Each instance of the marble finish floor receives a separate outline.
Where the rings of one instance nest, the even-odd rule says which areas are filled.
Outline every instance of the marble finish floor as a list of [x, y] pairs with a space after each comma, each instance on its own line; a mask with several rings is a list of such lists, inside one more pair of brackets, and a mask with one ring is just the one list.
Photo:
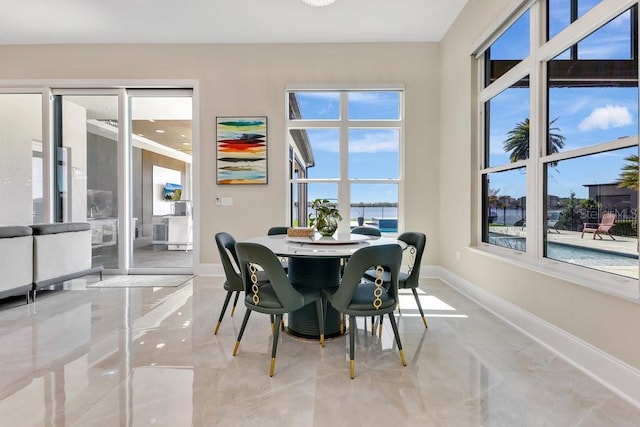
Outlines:
[[[134, 240], [132, 268], [191, 268], [193, 265], [193, 251], [177, 250], [168, 250], [168, 245], [156, 244], [152, 244], [151, 237], [141, 237]], [[92, 263], [94, 267], [101, 265], [105, 268], [114, 269], [118, 267], [118, 245], [112, 245], [93, 249], [92, 256]]]
[[253, 313], [236, 357], [231, 355], [244, 312], [242, 305], [231, 318], [228, 312], [217, 336], [213, 332], [225, 294], [220, 277], [196, 277], [179, 287], [137, 288], [86, 288], [95, 278], [68, 281], [63, 290], [40, 293], [35, 304], [25, 305], [22, 298], [0, 302], [0, 424], [7, 426], [384, 426], [638, 426], [640, 410], [440, 281], [430, 279], [421, 281], [422, 302], [428, 313], [429, 329], [425, 330], [410, 293], [403, 297], [399, 327], [408, 365], [402, 367], [389, 324], [384, 325], [382, 338], [372, 337], [362, 323], [357, 327], [356, 379], [349, 379], [347, 337], [329, 339], [324, 350], [316, 343], [281, 334], [275, 376], [269, 378], [270, 332], [269, 316]]

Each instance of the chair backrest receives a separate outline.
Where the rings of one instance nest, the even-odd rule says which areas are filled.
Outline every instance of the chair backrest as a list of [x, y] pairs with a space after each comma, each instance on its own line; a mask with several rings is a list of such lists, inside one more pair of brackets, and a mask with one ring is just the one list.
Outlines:
[[339, 288], [333, 295], [331, 301], [332, 306], [339, 311], [344, 311], [350, 304], [359, 283], [367, 270], [374, 269], [378, 266], [383, 267], [390, 275], [390, 284], [388, 290], [390, 296], [397, 301], [398, 280], [400, 265], [402, 261], [402, 248], [397, 244], [368, 246], [358, 250], [351, 256], [345, 268]]
[[264, 271], [281, 305], [288, 311], [294, 311], [304, 306], [304, 298], [291, 284], [286, 274], [278, 257], [267, 247], [256, 243], [242, 242], [236, 243], [236, 251], [238, 258], [246, 295], [253, 295], [252, 288], [253, 283], [251, 277], [250, 264], [254, 264], [261, 267]]
[[274, 226], [270, 228], [269, 229], [267, 235], [280, 235], [287, 234], [288, 230], [289, 227], [285, 226]]
[[379, 229], [374, 227], [362, 226], [357, 226], [351, 230], [351, 234], [356, 234], [381, 237], [381, 233]]
[[244, 289], [235, 247], [237, 241], [228, 233], [224, 232], [220, 232], [215, 235], [215, 239], [229, 288], [234, 291], [240, 291]]
[[607, 226], [613, 226], [616, 218], [616, 214], [614, 213], [604, 213], [600, 225]]
[[426, 244], [426, 237], [424, 233], [418, 232], [404, 232], [397, 239], [406, 243], [409, 247], [409, 254], [412, 259], [408, 276], [405, 281], [403, 287], [408, 288], [414, 288], [418, 287], [418, 283], [421, 263], [421, 261]]

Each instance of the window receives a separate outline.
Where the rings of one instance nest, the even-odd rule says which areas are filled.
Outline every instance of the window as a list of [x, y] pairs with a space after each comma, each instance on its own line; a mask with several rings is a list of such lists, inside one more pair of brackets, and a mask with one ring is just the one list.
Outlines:
[[306, 226], [311, 201], [317, 198], [329, 199], [335, 202], [345, 218], [341, 225], [343, 232], [356, 225], [362, 223], [380, 228], [383, 233], [397, 233], [398, 229], [400, 185], [401, 181], [400, 158], [403, 129], [402, 112], [402, 91], [397, 89], [355, 90], [292, 90], [288, 91], [288, 129], [289, 141], [291, 220], [293, 226]]
[[[483, 149], [484, 153], [481, 171], [482, 193], [482, 241], [489, 244], [526, 252], [526, 198], [527, 174], [526, 161], [530, 155], [529, 133], [530, 117], [530, 78], [521, 63], [529, 54], [529, 11], [525, 11], [516, 20], [484, 53], [485, 69], [485, 81], [489, 86], [481, 95], [483, 102], [484, 128]], [[513, 82], [504, 74], [518, 65], [516, 72], [526, 73]]]
[[553, 0], [548, 2], [548, 35], [547, 40], [549, 40], [566, 28], [572, 23], [591, 9], [596, 5], [602, 1], [600, 0]]
[[[517, 13], [503, 25], [504, 30], [478, 50], [480, 81], [485, 82], [478, 92], [478, 109], [481, 114], [479, 188], [480, 238], [485, 249], [507, 257], [517, 253], [526, 262], [588, 277], [600, 277], [603, 284], [613, 274], [633, 280], [615, 281], [637, 293], [639, 272], [638, 249], [638, 154], [639, 114], [637, 42], [638, 32], [637, 1], [626, 1], [626, 11], [614, 0], [558, 0], [542, 2], [527, 2], [528, 8]], [[538, 29], [545, 29], [547, 41], [531, 52], [528, 48], [541, 39]], [[519, 55], [508, 54], [508, 47], [523, 46]], [[606, 15], [615, 7], [622, 12], [616, 16]]]
[[485, 86], [487, 86], [503, 75], [529, 55], [529, 36], [530, 26], [529, 11], [527, 10], [485, 51], [484, 56], [485, 64], [487, 68], [485, 71]]
[[[547, 156], [542, 156], [544, 168], [544, 212], [547, 217], [558, 216], [552, 231], [544, 235], [544, 257], [638, 279], [638, 258], [637, 245], [624, 242], [637, 239], [638, 179], [638, 76], [637, 49], [632, 37], [636, 10], [635, 6], [594, 31], [562, 54], [547, 62], [547, 95], [548, 121]], [[615, 226], [609, 230], [599, 224], [606, 213], [615, 213]], [[600, 232], [582, 232], [594, 228]]]

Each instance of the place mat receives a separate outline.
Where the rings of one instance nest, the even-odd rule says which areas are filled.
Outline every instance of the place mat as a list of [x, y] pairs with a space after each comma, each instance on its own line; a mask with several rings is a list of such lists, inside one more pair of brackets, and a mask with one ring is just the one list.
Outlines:
[[143, 287], [176, 287], [181, 285], [192, 279], [194, 275], [120, 275], [110, 277], [108, 276], [102, 281], [86, 285], [87, 288], [120, 288]]

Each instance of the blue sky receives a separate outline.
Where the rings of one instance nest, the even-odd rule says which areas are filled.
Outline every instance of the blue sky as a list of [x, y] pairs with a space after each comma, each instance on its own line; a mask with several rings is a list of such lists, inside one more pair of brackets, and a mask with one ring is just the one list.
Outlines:
[[[395, 127], [379, 129], [366, 128], [350, 129], [348, 136], [350, 157], [349, 155], [349, 178], [374, 179], [399, 178], [399, 129]], [[306, 131], [314, 154], [315, 166], [308, 169], [308, 178], [339, 178], [339, 128], [312, 128]], [[349, 92], [348, 101], [349, 120], [379, 120], [399, 118], [399, 98], [397, 92], [362, 91], [364, 92]], [[335, 92], [298, 92], [297, 97], [303, 119], [314, 120], [338, 120], [340, 116], [339, 94]], [[397, 185], [370, 185], [358, 184], [351, 188], [351, 203], [388, 201], [397, 202]], [[320, 197], [337, 198], [337, 184], [310, 184], [309, 189], [309, 199]]]
[[[611, 141], [624, 137], [638, 136], [638, 89], [619, 87], [555, 87], [549, 91], [549, 116], [551, 120], [557, 119], [552, 126], [559, 129], [553, 131], [566, 137], [564, 151]], [[621, 167], [625, 164], [624, 158], [638, 152], [635, 147], [562, 162], [549, 174], [549, 194], [566, 198], [572, 190], [579, 197], [588, 197], [584, 184], [617, 182]], [[490, 133], [490, 165], [495, 166], [509, 162], [509, 154], [503, 151], [503, 142], [507, 139], [509, 130], [529, 116], [529, 88], [509, 88], [490, 101], [491, 120]], [[630, 55], [630, 44], [629, 13], [625, 13], [583, 40], [578, 45], [578, 59], [628, 59]], [[514, 59], [514, 50], [524, 42], [515, 30], [528, 32], [528, 15], [516, 22], [508, 32], [491, 47], [492, 58], [505, 59]], [[491, 188], [500, 190], [499, 194], [520, 197], [525, 194], [524, 175], [520, 171], [513, 173], [491, 174]], [[568, 17], [569, 0], [552, 2], [554, 8], [551, 12], [551, 34], [555, 34], [568, 25]], [[580, 16], [595, 5], [599, 0], [580, 1]], [[561, 54], [556, 60], [568, 58], [567, 54]]]
[[[564, 151], [615, 140], [619, 138], [638, 135], [638, 88], [552, 88], [549, 95], [549, 117], [558, 120], [553, 124], [566, 139]], [[359, 129], [350, 131], [349, 138], [349, 172], [350, 178], [398, 178], [399, 133], [397, 129]], [[549, 194], [567, 198], [572, 190], [579, 197], [588, 197], [584, 184], [616, 182], [625, 157], [638, 150], [626, 149], [558, 163], [549, 176]], [[509, 153], [504, 153], [503, 144], [509, 131], [518, 123], [529, 117], [529, 88], [511, 88], [491, 99], [490, 166], [509, 163]], [[579, 59], [628, 59], [630, 55], [629, 13], [624, 13], [579, 43]], [[309, 129], [308, 133], [317, 165], [309, 169], [309, 178], [339, 178], [339, 129]], [[397, 118], [399, 101], [394, 92], [352, 92], [349, 96], [349, 118], [358, 120]], [[529, 54], [529, 13], [517, 20], [505, 34], [491, 46], [492, 59], [521, 59]], [[298, 102], [304, 119], [337, 120], [340, 115], [339, 93], [335, 92], [298, 92]], [[525, 177], [521, 170], [508, 173], [491, 174], [491, 188], [500, 189], [499, 194], [518, 198], [525, 195]], [[352, 189], [352, 203], [398, 200], [396, 186], [360, 185]], [[553, 0], [550, 15], [550, 35], [554, 36], [569, 25], [569, 0]], [[309, 198], [337, 196], [337, 186], [333, 184], [314, 184], [309, 187]], [[601, 0], [579, 0], [579, 13], [580, 17]], [[564, 52], [556, 60], [569, 58]]]

